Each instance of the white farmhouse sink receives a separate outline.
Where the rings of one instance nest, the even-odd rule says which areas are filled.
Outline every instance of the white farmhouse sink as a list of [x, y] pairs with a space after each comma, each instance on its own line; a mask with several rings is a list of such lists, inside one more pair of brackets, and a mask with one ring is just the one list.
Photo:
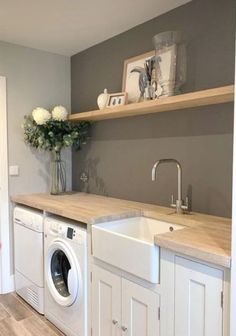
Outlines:
[[92, 226], [92, 236], [93, 256], [103, 261], [119, 268], [148, 281], [152, 283], [159, 283], [159, 247], [154, 244], [154, 237], [156, 234], [160, 234], [184, 228], [182, 226], [144, 217], [135, 217], [112, 221]]

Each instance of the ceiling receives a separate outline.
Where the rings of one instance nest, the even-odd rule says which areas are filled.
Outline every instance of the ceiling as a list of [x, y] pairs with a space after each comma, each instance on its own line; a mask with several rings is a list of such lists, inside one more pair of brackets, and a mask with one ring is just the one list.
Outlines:
[[85, 49], [153, 18], [190, 1], [191, 0], [121, 0], [117, 1], [113, 0], [37, 0], [0, 0], [0, 41], [8, 42], [60, 54], [70, 56]]

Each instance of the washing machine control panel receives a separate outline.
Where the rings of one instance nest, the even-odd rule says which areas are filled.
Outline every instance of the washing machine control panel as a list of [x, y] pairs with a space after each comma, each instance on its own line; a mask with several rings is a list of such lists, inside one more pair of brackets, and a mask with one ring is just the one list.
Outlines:
[[75, 231], [76, 232], [73, 228], [69, 227], [67, 229], [67, 233], [66, 237], [72, 240], [75, 235]]
[[83, 239], [84, 237], [82, 233], [78, 230], [75, 230], [77, 229], [71, 227], [67, 227], [66, 237], [67, 239], [75, 241], [78, 244], [82, 244], [84, 243]]
[[81, 231], [81, 229], [68, 225], [61, 224], [60, 222], [48, 219], [47, 218], [47, 222], [49, 225], [49, 232], [54, 236], [56, 236], [73, 241], [77, 243], [78, 244], [84, 244], [84, 242], [86, 235], [86, 231]]

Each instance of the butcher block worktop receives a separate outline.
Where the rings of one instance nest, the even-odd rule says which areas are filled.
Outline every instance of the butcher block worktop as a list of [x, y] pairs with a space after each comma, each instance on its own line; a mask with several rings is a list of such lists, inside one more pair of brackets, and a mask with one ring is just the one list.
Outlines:
[[221, 266], [230, 268], [231, 260], [231, 219], [195, 213], [178, 215], [170, 208], [136, 202], [77, 192], [73, 192], [58, 196], [54, 196], [49, 194], [39, 194], [17, 195], [11, 197], [13, 202], [25, 205], [88, 224], [94, 224], [127, 217], [141, 216], [140, 215], [186, 226], [184, 229], [155, 236], [155, 243], [159, 246]]

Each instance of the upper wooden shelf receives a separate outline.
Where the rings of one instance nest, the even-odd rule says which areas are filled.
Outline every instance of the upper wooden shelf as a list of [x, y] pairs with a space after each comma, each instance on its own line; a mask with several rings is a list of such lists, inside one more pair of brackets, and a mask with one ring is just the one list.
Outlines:
[[97, 110], [77, 113], [70, 115], [69, 120], [74, 121], [80, 121], [84, 120], [94, 121], [112, 119], [135, 116], [181, 109], [211, 105], [225, 103], [234, 101], [234, 85], [229, 85], [222, 87], [216, 88], [193, 92], [159, 99], [150, 101], [146, 101], [138, 103], [134, 103], [126, 105], [110, 108], [106, 108], [102, 110]]

